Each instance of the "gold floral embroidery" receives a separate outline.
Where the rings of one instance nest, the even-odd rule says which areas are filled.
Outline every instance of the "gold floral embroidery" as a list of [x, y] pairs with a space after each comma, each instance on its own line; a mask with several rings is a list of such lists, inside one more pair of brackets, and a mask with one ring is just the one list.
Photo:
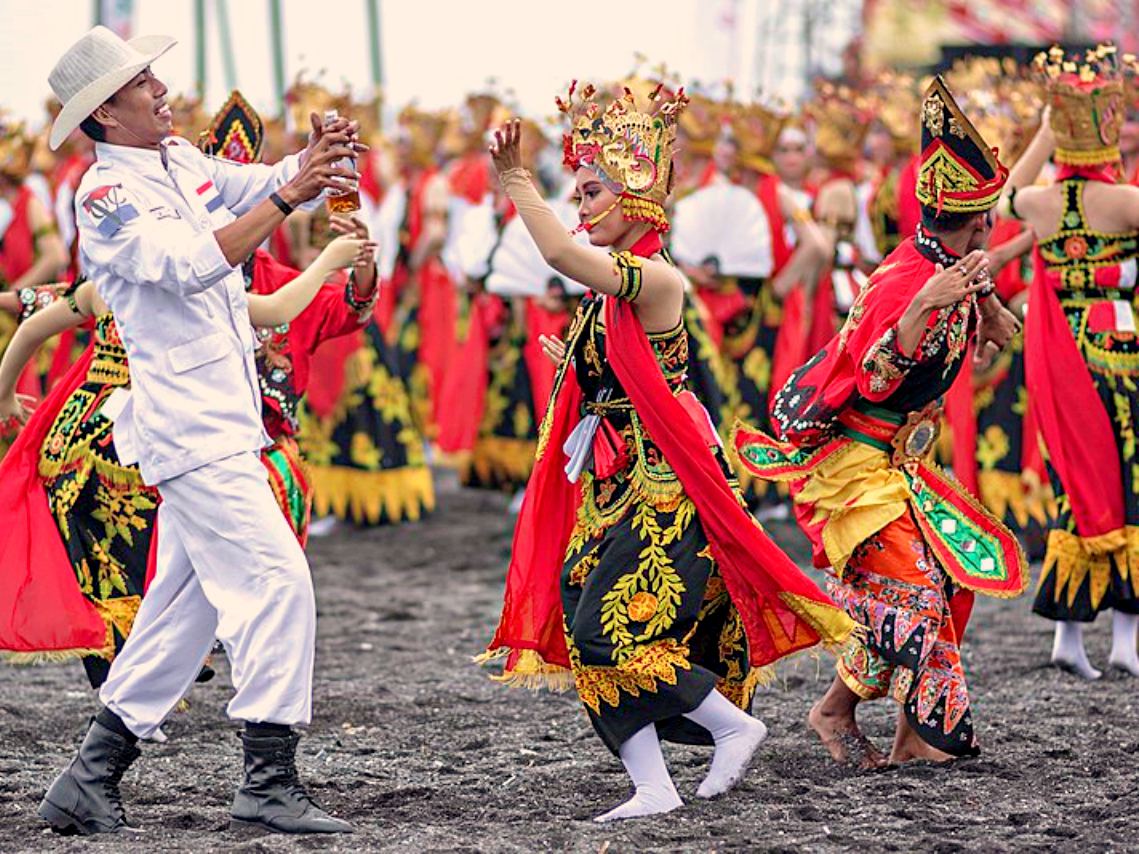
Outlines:
[[596, 714], [600, 714], [602, 701], [615, 708], [619, 705], [621, 692], [637, 698], [641, 692], [656, 693], [659, 681], [672, 686], [677, 684], [676, 669], [691, 670], [688, 647], [674, 639], [668, 638], [638, 647], [619, 667], [599, 666], [586, 666], [582, 664], [580, 654], [567, 635], [576, 688], [581, 701]]
[[863, 370], [871, 374], [869, 386], [872, 393], [879, 394], [888, 390], [892, 384], [903, 378], [906, 372], [913, 365], [913, 361], [902, 355], [897, 348], [897, 330], [891, 326], [869, 349], [862, 363]]
[[[677, 508], [671, 524], [663, 528], [654, 507], [646, 504], [638, 505], [633, 517], [632, 528], [643, 545], [636, 568], [618, 579], [603, 597], [600, 614], [602, 631], [612, 642], [614, 649], [612, 654], [617, 664], [622, 664], [637, 652], [637, 646], [669, 629], [675, 620], [685, 586], [665, 548], [679, 539], [695, 517], [695, 508], [686, 498]], [[645, 626], [640, 633], [635, 634], [630, 623], [641, 623]], [[649, 596], [653, 598], [653, 608], [647, 608]]]

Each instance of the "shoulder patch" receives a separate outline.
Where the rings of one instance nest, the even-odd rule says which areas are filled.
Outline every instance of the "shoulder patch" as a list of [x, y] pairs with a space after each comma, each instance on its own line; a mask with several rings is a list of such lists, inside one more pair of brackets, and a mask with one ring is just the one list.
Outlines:
[[128, 199], [121, 184], [98, 186], [82, 198], [81, 206], [103, 238], [111, 238], [127, 223], [137, 218], [139, 214], [136, 208]]

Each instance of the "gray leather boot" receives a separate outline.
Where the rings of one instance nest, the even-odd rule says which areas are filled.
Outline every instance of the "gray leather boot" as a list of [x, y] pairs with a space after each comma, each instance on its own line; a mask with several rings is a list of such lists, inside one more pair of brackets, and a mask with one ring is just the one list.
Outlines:
[[255, 736], [243, 731], [245, 779], [235, 796], [231, 811], [231, 829], [252, 828], [281, 833], [352, 833], [354, 828], [349, 823], [331, 816], [317, 806], [300, 783], [295, 763], [295, 755], [300, 736], [294, 732], [282, 737]]
[[92, 719], [91, 725], [74, 760], [53, 782], [38, 809], [38, 814], [48, 822], [54, 832], [66, 835], [88, 835], [99, 833], [138, 832], [138, 828], [127, 821], [122, 804], [119, 784], [125, 772], [140, 753], [136, 745]]

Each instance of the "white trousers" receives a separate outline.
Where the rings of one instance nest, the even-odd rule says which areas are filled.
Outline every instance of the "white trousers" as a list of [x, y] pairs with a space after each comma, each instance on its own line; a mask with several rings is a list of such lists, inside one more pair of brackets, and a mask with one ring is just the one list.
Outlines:
[[224, 644], [230, 662], [235, 695], [226, 710], [232, 719], [288, 725], [307, 724], [311, 718], [311, 695], [316, 618], [314, 593], [306, 558], [274, 497], [264, 468], [255, 452], [246, 452], [207, 465], [157, 485], [162, 498], [157, 521], [158, 544], [156, 572], [123, 649], [114, 661], [100, 693], [101, 700], [140, 738], [151, 737], [191, 686], [216, 636]]

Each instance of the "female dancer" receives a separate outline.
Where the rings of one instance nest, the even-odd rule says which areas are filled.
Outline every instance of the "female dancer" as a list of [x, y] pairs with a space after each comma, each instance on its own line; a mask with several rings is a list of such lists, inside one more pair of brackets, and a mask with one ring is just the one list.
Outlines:
[[[93, 688], [104, 682], [110, 661], [126, 640], [152, 570], [158, 491], [143, 484], [137, 466], [121, 464], [114, 448], [108, 402], [117, 392], [130, 388], [126, 355], [111, 314], [90, 283], [83, 284], [21, 324], [0, 361], [0, 419], [28, 420], [29, 411], [14, 389], [22, 368], [43, 340], [94, 317], [93, 346], [29, 422], [0, 469], [0, 513], [11, 524], [0, 538], [0, 599], [5, 617], [0, 622], [0, 652], [13, 661], [81, 657]], [[372, 245], [361, 239], [344, 236], [331, 243], [311, 267], [272, 294], [248, 296], [252, 324], [268, 330], [289, 323], [315, 298], [328, 274], [366, 256], [370, 264]], [[275, 472], [277, 444], [264, 457], [269, 474]]]
[[[1119, 137], [1125, 111], [1123, 73], [1112, 47], [1103, 46], [1077, 72], [1058, 47], [1036, 59], [1049, 84], [1051, 111], [1044, 116], [1039, 132], [1012, 172], [1007, 193], [1013, 215], [1026, 220], [1038, 236], [1026, 328], [1025, 351], [1028, 394], [1048, 452], [1051, 480], [1061, 510], [1048, 536], [1046, 553], [1033, 610], [1056, 623], [1051, 662], [1086, 679], [1098, 679], [1102, 673], [1091, 665], [1084, 647], [1083, 627], [1104, 610], [1112, 610], [1113, 641], [1108, 664], [1139, 677], [1139, 471], [1135, 445], [1135, 414], [1139, 409], [1139, 313], [1136, 309], [1136, 271], [1139, 258], [1139, 189], [1117, 183], [1121, 169]], [[1057, 182], [1047, 187], [1031, 186], [1050, 155], [1058, 165]]]
[[552, 398], [540, 431], [536, 464], [517, 525], [501, 623], [483, 661], [507, 655], [505, 683], [575, 687], [600, 738], [619, 756], [636, 787], [634, 797], [596, 820], [607, 821], [668, 812], [683, 804], [665, 766], [658, 738], [716, 745], [710, 770], [696, 795], [715, 798], [738, 783], [767, 729], [746, 712], [765, 665], [818, 643], [841, 644], [855, 624], [820, 592], [768, 538], [744, 509], [706, 411], [686, 386], [689, 342], [682, 323], [685, 281], [664, 255], [660, 236], [669, 226], [662, 207], [671, 187], [676, 118], [686, 101], [682, 91], [667, 99], [653, 93], [654, 113], [642, 112], [629, 92], [603, 106], [589, 85], [578, 103], [558, 104], [574, 121], [564, 140], [565, 165], [575, 171], [582, 225], [596, 249], [575, 244], [520, 165], [518, 120], [497, 130], [491, 152], [502, 184], [547, 263], [560, 274], [591, 287], [571, 323]]

